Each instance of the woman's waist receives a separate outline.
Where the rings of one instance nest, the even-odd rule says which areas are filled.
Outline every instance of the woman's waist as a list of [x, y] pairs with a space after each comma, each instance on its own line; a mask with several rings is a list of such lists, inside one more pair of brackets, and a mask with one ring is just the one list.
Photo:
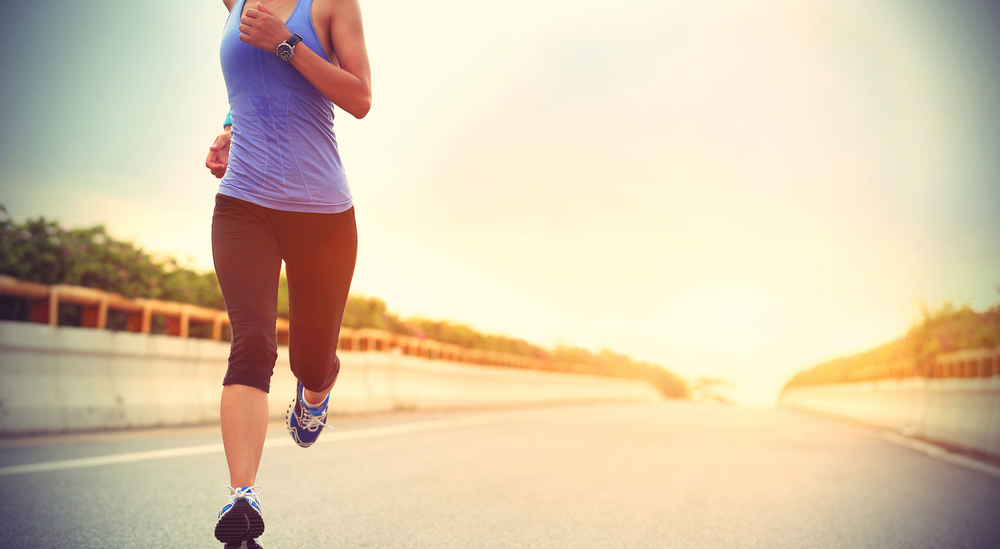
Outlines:
[[234, 135], [231, 143], [229, 159], [230, 164], [242, 164], [264, 171], [269, 167], [279, 167], [284, 171], [322, 174], [343, 170], [336, 141], [332, 136], [328, 138], [324, 136], [313, 136], [306, 133], [299, 133], [287, 128], [268, 131], [246, 132], [244, 127], [237, 130], [236, 121], [234, 117]]
[[250, 195], [268, 197], [272, 199], [293, 202], [305, 202], [321, 204], [338, 204], [350, 199], [350, 190], [346, 175], [340, 163], [331, 159], [314, 158], [291, 154], [292, 155], [272, 155], [265, 162], [252, 155], [231, 155], [229, 166], [222, 182], [223, 187], [231, 188]]
[[340, 213], [353, 207], [353, 199], [347, 185], [329, 188], [316, 188], [307, 191], [303, 188], [291, 189], [275, 185], [263, 186], [226, 175], [219, 187], [219, 194], [243, 200], [268, 208], [277, 210], [319, 213]]

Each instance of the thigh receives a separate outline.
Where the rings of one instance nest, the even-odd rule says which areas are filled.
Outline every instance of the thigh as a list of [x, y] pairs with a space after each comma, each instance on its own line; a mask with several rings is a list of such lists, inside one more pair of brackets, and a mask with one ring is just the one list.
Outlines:
[[289, 288], [289, 320], [292, 325], [339, 328], [354, 272], [357, 253], [357, 235], [353, 208], [345, 212], [333, 214], [296, 213], [291, 222], [283, 224], [279, 239], [282, 254], [284, 258]]
[[338, 365], [335, 352], [342, 319], [354, 271], [357, 252], [357, 234], [353, 209], [337, 214], [296, 213], [284, 216], [279, 240], [285, 263], [289, 294], [289, 352], [293, 370], [304, 383], [308, 377], [314, 382], [305, 384], [313, 391], [335, 380]]
[[266, 391], [276, 356], [275, 324], [277, 313], [277, 298], [281, 259], [279, 246], [262, 208], [234, 198], [218, 195], [212, 225], [213, 258], [232, 328], [233, 338], [230, 357], [230, 366], [225, 383], [236, 383], [259, 387]]

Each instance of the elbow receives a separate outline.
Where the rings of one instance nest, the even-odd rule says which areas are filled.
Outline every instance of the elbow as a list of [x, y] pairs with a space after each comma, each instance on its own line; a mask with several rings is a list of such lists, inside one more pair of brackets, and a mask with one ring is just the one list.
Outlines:
[[369, 113], [371, 106], [371, 97], [370, 93], [359, 98], [359, 99], [349, 112], [353, 116], [358, 119], [362, 119]]

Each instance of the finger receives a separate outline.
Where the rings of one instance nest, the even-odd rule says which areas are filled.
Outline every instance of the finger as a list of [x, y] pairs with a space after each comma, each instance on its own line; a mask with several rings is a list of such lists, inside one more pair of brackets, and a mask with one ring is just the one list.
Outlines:
[[244, 32], [239, 35], [239, 39], [244, 42], [246, 43], [250, 43], [250, 36]]
[[257, 4], [257, 10], [265, 14], [272, 15], [273, 15], [273, 13], [259, 2]]
[[210, 146], [210, 151], [215, 152], [216, 152], [222, 149], [222, 146], [212, 144], [214, 145]]
[[261, 18], [262, 12], [251, 8], [251, 9], [246, 12], [241, 19], [241, 21], [248, 18], [253, 19]]

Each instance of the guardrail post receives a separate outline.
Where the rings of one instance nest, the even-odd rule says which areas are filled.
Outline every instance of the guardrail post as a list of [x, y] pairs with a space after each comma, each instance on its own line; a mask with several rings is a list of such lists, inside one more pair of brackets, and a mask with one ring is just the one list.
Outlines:
[[48, 312], [48, 322], [50, 326], [56, 327], [58, 324], [58, 290], [56, 286], [52, 286], [49, 293]]
[[280, 345], [287, 345], [290, 337], [290, 322], [282, 318], [277, 318], [275, 326], [276, 332], [276, 342]]
[[101, 329], [105, 329], [107, 325], [107, 321], [109, 301], [109, 297], [107, 292], [102, 292], [98, 305], [97, 315], [96, 328]]
[[222, 331], [223, 318], [225, 315], [225, 313], [217, 313], [213, 316], [212, 335], [212, 340], [217, 341], [221, 341]]
[[179, 322], [179, 337], [184, 338], [189, 338], [190, 313], [190, 305], [182, 305], [180, 309]]
[[149, 334], [151, 331], [152, 307], [152, 302], [149, 300], [142, 300], [142, 313], [140, 331], [142, 333]]

